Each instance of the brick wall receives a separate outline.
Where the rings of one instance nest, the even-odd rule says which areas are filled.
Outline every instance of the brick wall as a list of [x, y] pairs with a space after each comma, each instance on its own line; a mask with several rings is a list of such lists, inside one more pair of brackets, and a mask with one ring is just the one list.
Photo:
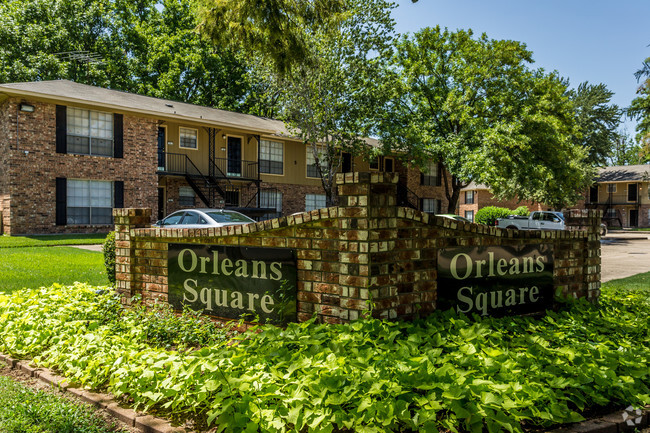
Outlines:
[[440, 248], [464, 246], [495, 246], [552, 245], [554, 257], [553, 281], [555, 296], [560, 297], [585, 297], [593, 301], [598, 298], [600, 285], [600, 244], [597, 229], [600, 219], [597, 211], [584, 211], [571, 214], [566, 223], [573, 229], [560, 232], [538, 231], [516, 231], [459, 222], [396, 206], [396, 185], [399, 175], [386, 173], [350, 173], [338, 176], [339, 206], [243, 226], [205, 229], [169, 229], [147, 228], [150, 210], [140, 209], [118, 209], [114, 211], [117, 232], [117, 287], [126, 303], [133, 295], [141, 294], [145, 300], [167, 300], [168, 283], [167, 262], [169, 243], [184, 243], [291, 248], [296, 250], [298, 275], [298, 320], [305, 320], [316, 314], [322, 322], [339, 323], [355, 319], [368, 312], [377, 317], [409, 319], [435, 311], [437, 295], [437, 259]]
[[15, 111], [10, 112], [11, 109], [15, 110], [15, 105], [6, 102], [0, 105], [0, 234], [6, 233], [9, 234], [11, 230], [10, 219], [11, 208], [10, 207], [9, 160], [12, 148], [11, 144], [15, 137]]
[[2, 152], [5, 159], [0, 164], [7, 172], [9, 197], [10, 218], [5, 218], [6, 231], [12, 234], [47, 233], [108, 232], [113, 226], [59, 226], [55, 225], [56, 199], [56, 178], [120, 181], [124, 181], [124, 206], [129, 207], [147, 207], [155, 210], [157, 206], [156, 146], [157, 122], [152, 119], [124, 114], [124, 158], [114, 158], [56, 153], [56, 127], [55, 104], [27, 101], [36, 108], [33, 113], [18, 112], [18, 140], [16, 140], [16, 124], [17, 100], [10, 99], [3, 104], [2, 121], [6, 129], [8, 122], [10, 131], [7, 138], [12, 149], [8, 152]]
[[516, 199], [506, 200], [497, 200], [490, 191], [480, 189], [482, 190], [474, 190], [474, 204], [465, 204], [465, 191], [461, 192], [459, 204], [459, 215], [464, 216], [466, 211], [474, 211], [474, 216], [478, 210], [488, 206], [492, 206], [508, 208], [513, 210], [521, 206], [526, 206], [529, 211], [547, 210], [550, 207], [528, 201], [517, 201]]

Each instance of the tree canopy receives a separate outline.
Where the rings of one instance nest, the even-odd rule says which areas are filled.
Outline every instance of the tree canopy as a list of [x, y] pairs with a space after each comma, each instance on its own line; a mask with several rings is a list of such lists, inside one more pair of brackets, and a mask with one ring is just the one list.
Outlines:
[[[206, 44], [195, 30], [197, 23], [194, 8], [189, 0], [10, 0], [0, 3], [0, 20], [4, 23], [0, 28], [0, 82], [13, 82], [58, 79], [68, 79], [92, 85], [204, 105], [247, 112], [260, 110], [258, 96], [247, 66], [234, 52]], [[98, 61], [87, 62], [72, 60], [64, 52], [81, 51], [95, 55]]]
[[367, 145], [363, 138], [367, 136], [371, 127], [371, 122], [382, 101], [380, 85], [385, 62], [390, 55], [394, 34], [394, 23], [389, 13], [393, 6], [386, 0], [350, 0], [346, 2], [347, 12], [345, 16], [321, 22], [305, 39], [308, 48], [306, 61], [294, 64], [291, 69], [279, 71], [272, 68], [269, 72], [273, 77], [270, 81], [275, 84], [282, 109], [280, 116], [287, 124], [290, 130], [308, 145], [327, 198], [328, 205], [334, 204], [334, 179], [342, 164], [342, 152], [348, 151], [358, 155], [366, 151]]
[[201, 33], [209, 36], [217, 46], [228, 47], [249, 52], [254, 52], [271, 62], [276, 72], [285, 73], [294, 65], [303, 63], [312, 57], [309, 37], [313, 32], [337, 19], [342, 12], [349, 7], [347, 0], [277, 0], [273, 1], [259, 0], [198, 0]]
[[611, 103], [613, 93], [603, 84], [592, 85], [587, 82], [579, 84], [577, 89], [568, 91], [568, 95], [575, 106], [578, 135], [573, 139], [580, 145], [588, 150], [588, 162], [596, 167], [606, 165], [608, 157], [612, 155], [613, 149], [618, 138], [617, 128], [619, 127], [622, 114], [622, 110], [616, 105]]
[[643, 64], [641, 69], [636, 72], [635, 75], [640, 84], [637, 90], [637, 96], [632, 102], [627, 111], [628, 116], [638, 121], [636, 128], [637, 135], [636, 138], [644, 149], [650, 149], [650, 57]]
[[572, 104], [566, 95], [566, 86], [556, 74], [530, 68], [532, 53], [520, 42], [490, 39], [484, 34], [476, 38], [471, 31], [458, 30], [454, 32], [437, 27], [423, 29], [410, 36], [402, 37], [392, 61], [395, 74], [393, 97], [384, 115], [382, 139], [386, 147], [402, 154], [412, 163], [421, 167], [429, 160], [441, 161], [455, 180], [451, 182], [444, 176], [449, 213], [456, 209], [461, 188], [471, 181], [487, 184], [498, 198], [515, 198], [547, 203], [558, 208], [577, 199], [578, 193], [590, 183], [593, 171], [587, 162], [587, 151], [572, 140], [579, 133]]

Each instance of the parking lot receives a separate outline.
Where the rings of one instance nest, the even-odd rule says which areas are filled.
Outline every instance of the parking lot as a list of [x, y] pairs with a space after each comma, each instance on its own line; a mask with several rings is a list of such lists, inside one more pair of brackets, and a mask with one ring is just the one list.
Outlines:
[[601, 271], [601, 281], [604, 282], [650, 271], [650, 232], [617, 232], [609, 232], [601, 241], [601, 256], [602, 260]]

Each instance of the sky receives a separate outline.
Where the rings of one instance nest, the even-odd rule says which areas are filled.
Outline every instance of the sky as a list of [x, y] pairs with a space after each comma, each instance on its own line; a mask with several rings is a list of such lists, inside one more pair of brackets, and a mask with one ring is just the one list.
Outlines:
[[[471, 28], [476, 34], [485, 33], [492, 39], [508, 39], [523, 42], [533, 54], [534, 67], [541, 67], [548, 71], [557, 70], [561, 76], [570, 80], [570, 87], [576, 87], [585, 80], [593, 84], [604, 83], [614, 94], [612, 101], [622, 107], [629, 107], [638, 86], [634, 73], [641, 68], [643, 61], [650, 56], [650, 0], [420, 0], [416, 3], [406, 0], [397, 0], [398, 7], [393, 12], [398, 33], [413, 33], [421, 28], [439, 25], [453, 30]], [[633, 136], [635, 122], [628, 120], [624, 124]]]

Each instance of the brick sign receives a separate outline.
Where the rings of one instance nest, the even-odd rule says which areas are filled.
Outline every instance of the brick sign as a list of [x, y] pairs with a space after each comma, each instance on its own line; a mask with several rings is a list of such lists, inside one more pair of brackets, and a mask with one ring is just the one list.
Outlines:
[[279, 324], [296, 321], [296, 286], [297, 276], [294, 250], [285, 249], [186, 244], [169, 244], [168, 255], [169, 283], [169, 303], [176, 309], [182, 309], [184, 305], [207, 314], [230, 319], [239, 319], [243, 316], [248, 321], [256, 320]]
[[484, 316], [498, 316], [528, 314], [544, 311], [552, 305], [553, 297], [553, 263], [552, 246], [543, 244], [514, 247], [505, 246], [495, 247], [461, 247], [440, 249], [438, 255], [438, 309], [453, 309], [457, 312], [469, 314], [475, 313]]

